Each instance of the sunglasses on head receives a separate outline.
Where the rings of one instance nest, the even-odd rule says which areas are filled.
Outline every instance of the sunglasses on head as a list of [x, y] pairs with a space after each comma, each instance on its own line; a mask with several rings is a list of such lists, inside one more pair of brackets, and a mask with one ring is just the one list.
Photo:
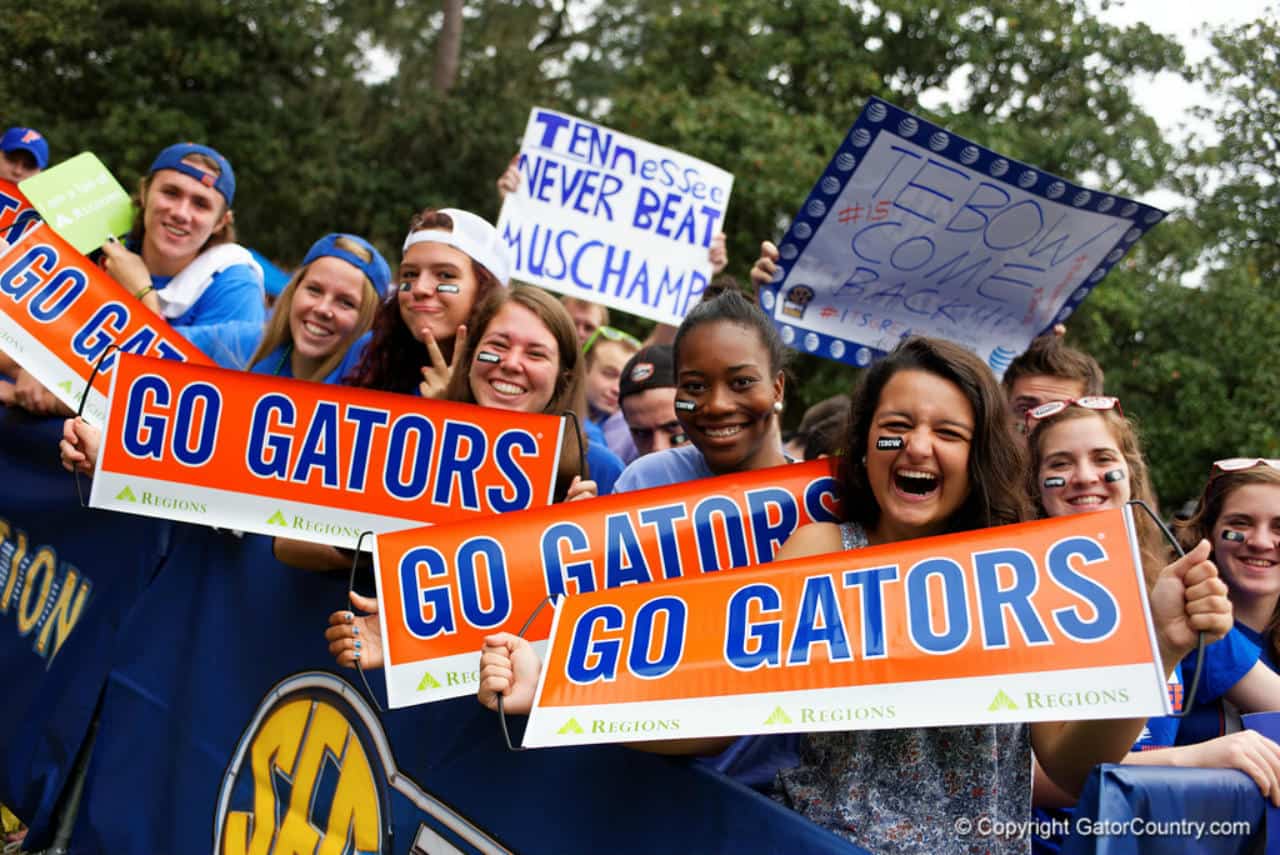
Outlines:
[[1261, 466], [1265, 466], [1280, 472], [1280, 459], [1256, 458], [1248, 458], [1238, 457], [1215, 461], [1212, 466], [1210, 480], [1226, 473], [1246, 470]]
[[641, 342], [630, 334], [611, 326], [600, 326], [591, 334], [583, 346], [583, 354], [589, 353], [594, 344], [602, 337], [610, 341], [621, 341], [633, 346], [638, 350], [641, 346]]
[[1028, 411], [1025, 417], [1028, 433], [1036, 422], [1049, 418], [1062, 412], [1070, 406], [1077, 406], [1087, 409], [1098, 411], [1103, 411], [1115, 409], [1119, 415], [1123, 416], [1123, 411], [1118, 398], [1110, 396], [1086, 396], [1079, 398], [1046, 402]]

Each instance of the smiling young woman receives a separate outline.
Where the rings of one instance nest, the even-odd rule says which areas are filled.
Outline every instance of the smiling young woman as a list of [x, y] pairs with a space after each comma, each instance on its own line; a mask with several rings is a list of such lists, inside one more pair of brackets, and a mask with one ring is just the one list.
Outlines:
[[676, 386], [675, 411], [689, 444], [637, 458], [621, 475], [614, 492], [637, 490], [701, 478], [782, 465], [788, 461], [782, 452], [779, 422], [785, 385], [786, 350], [770, 320], [738, 291], [730, 290], [693, 308], [677, 331], [673, 346]]
[[384, 301], [376, 315], [371, 332], [360, 339], [341, 368], [349, 384], [384, 391], [439, 397], [450, 380], [458, 333], [464, 334], [475, 308], [506, 284], [511, 266], [497, 230], [481, 217], [463, 210], [426, 208], [414, 215], [403, 245], [396, 299]]

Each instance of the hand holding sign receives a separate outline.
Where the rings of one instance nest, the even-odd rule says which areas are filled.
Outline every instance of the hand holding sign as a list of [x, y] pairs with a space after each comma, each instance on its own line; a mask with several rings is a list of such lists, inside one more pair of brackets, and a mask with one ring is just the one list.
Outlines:
[[364, 597], [351, 590], [349, 597], [354, 607], [368, 614], [358, 616], [349, 610], [334, 611], [329, 618], [329, 627], [325, 632], [329, 652], [341, 666], [354, 669], [358, 660], [363, 669], [377, 669], [383, 667], [383, 651], [379, 625], [378, 604], [376, 598]]
[[1162, 570], [1150, 594], [1150, 603], [1162, 660], [1168, 668], [1196, 647], [1199, 631], [1207, 634], [1207, 642], [1220, 640], [1232, 627], [1232, 611], [1225, 584], [1219, 576], [1216, 566], [1209, 560], [1210, 546], [1207, 540], [1203, 540], [1189, 552]]
[[92, 477], [94, 473], [101, 436], [101, 431], [85, 422], [79, 416], [65, 420], [63, 430], [63, 437], [59, 444], [60, 457], [63, 468], [70, 472], [78, 471], [83, 474]]
[[503, 697], [505, 714], [528, 714], [531, 710], [542, 661], [528, 640], [511, 633], [503, 632], [485, 637], [480, 660], [480, 686], [477, 699], [483, 706], [496, 711], [498, 695]]
[[760, 256], [753, 266], [750, 275], [753, 284], [757, 289], [771, 283], [778, 269], [777, 262], [779, 258], [778, 248], [771, 241], [762, 241], [761, 246]]
[[[141, 256], [127, 249], [113, 238], [109, 238], [102, 246], [103, 260], [103, 267], [114, 280], [135, 296], [151, 287], [150, 274]], [[149, 307], [158, 311], [158, 302], [153, 299], [154, 305]]]

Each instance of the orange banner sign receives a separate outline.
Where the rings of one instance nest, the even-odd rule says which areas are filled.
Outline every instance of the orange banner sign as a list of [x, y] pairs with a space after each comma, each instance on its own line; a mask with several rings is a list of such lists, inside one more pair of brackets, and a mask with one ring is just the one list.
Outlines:
[[788, 561], [751, 571], [565, 597], [557, 608], [546, 664], [524, 740], [528, 747], [776, 732], [913, 727], [1084, 718], [1144, 717], [1166, 713], [1167, 698], [1128, 512], [1117, 509]]
[[[210, 364], [202, 353], [58, 235], [42, 223], [0, 256], [0, 348], [66, 405], [76, 410], [97, 361], [113, 343], [122, 351], [200, 364]], [[86, 398], [84, 419], [100, 428], [105, 422], [107, 393], [117, 354], [107, 354]]]
[[39, 214], [16, 185], [0, 178], [0, 239], [10, 244], [16, 243], [29, 230], [41, 221]]
[[383, 532], [541, 506], [552, 500], [564, 422], [559, 416], [507, 412], [475, 406], [124, 355], [113, 377], [107, 424], [90, 501], [91, 506], [354, 548], [362, 531]]
[[[451, 698], [476, 692], [478, 657], [484, 635], [500, 631], [517, 631], [548, 595], [579, 593], [697, 575], [768, 562], [799, 524], [835, 518], [835, 483], [826, 460], [699, 480], [505, 516], [378, 536], [375, 553], [390, 706], [397, 707]], [[548, 638], [552, 611], [547, 608], [524, 634], [534, 642]]]

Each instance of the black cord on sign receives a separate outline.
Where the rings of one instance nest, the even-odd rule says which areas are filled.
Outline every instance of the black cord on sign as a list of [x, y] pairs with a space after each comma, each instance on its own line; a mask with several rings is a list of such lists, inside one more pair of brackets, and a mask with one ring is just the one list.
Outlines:
[[[361, 554], [361, 546], [366, 536], [372, 536], [376, 534], [370, 530], [360, 532], [356, 545], [349, 577], [347, 610], [352, 613], [354, 622], [354, 613], [350, 611], [353, 605], [350, 600], [350, 594], [354, 592], [355, 578]], [[381, 714], [385, 712], [372, 690], [360, 662], [360, 653], [358, 648], [354, 655], [354, 666], [358, 673], [368, 696], [378, 713]]]
[[580, 476], [585, 481], [588, 474], [586, 458], [586, 440], [576, 412], [572, 410], [565, 410], [562, 415], [569, 418], [572, 422], [575, 435], [577, 440], [577, 444], [579, 460], [579, 470]]
[[[1183, 708], [1181, 712], [1172, 712], [1170, 717], [1179, 718], [1184, 718], [1188, 716], [1192, 709], [1205, 662], [1205, 654], [1206, 640], [1204, 631], [1198, 633], [1196, 666], [1192, 678], [1184, 693]], [[1164, 536], [1172, 546], [1179, 557], [1184, 557], [1186, 553], [1182, 548], [1173, 534], [1155, 512], [1144, 501], [1135, 499], [1127, 502], [1128, 505], [1140, 507], [1155, 523]]]
[[[522, 746], [514, 746], [510, 738], [505, 715], [503, 695], [497, 694], [497, 710], [504, 739], [508, 749], [512, 751], [520, 751], [527, 750]], [[522, 638], [537, 617], [546, 605], [550, 603], [554, 606], [556, 599], [556, 595], [549, 595], [543, 598], [516, 634]]]
[[[87, 400], [88, 395], [94, 381], [99, 373], [106, 358], [113, 350], [119, 349], [117, 345], [113, 343], [108, 345], [96, 362], [86, 385], [81, 395], [75, 418], [81, 419]], [[86, 505], [81, 484], [79, 467], [73, 467], [73, 476], [75, 481], [78, 497], [81, 507], [85, 507]]]

